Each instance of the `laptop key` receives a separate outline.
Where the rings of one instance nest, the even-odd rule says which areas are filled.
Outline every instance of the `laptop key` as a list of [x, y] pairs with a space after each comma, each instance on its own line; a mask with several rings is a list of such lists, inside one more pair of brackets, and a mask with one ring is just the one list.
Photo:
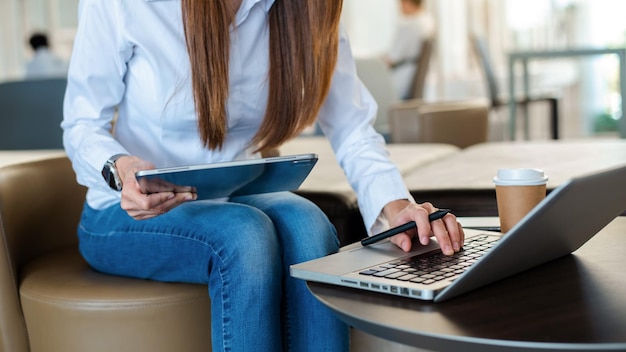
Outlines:
[[359, 274], [366, 275], [372, 275], [379, 272], [380, 271], [372, 269], [369, 269], [359, 272]]
[[408, 274], [401, 276], [397, 278], [397, 280], [404, 281], [408, 281], [412, 279], [417, 277], [417, 275], [411, 274]]
[[397, 269], [389, 269], [387, 270], [378, 272], [374, 274], [373, 275], [373, 276], [380, 277], [385, 277], [396, 272], [398, 272], [401, 270]]
[[[391, 273], [387, 275], [384, 276], [384, 277], [392, 279], [396, 279], [402, 276], [406, 275], [407, 274], [401, 271], [396, 271], [398, 272]], [[375, 274], [374, 276], [376, 276]]]

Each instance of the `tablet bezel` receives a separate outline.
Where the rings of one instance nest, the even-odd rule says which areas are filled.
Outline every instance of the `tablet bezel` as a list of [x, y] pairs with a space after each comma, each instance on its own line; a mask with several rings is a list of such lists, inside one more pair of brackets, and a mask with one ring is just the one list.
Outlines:
[[179, 166], [137, 171], [135, 175], [144, 193], [154, 193], [156, 189], [175, 192], [188, 190], [189, 186], [193, 187], [198, 195], [198, 199], [212, 199], [254, 194], [288, 191], [293, 191], [299, 188], [311, 171], [319, 158], [316, 154], [302, 154], [214, 163]]

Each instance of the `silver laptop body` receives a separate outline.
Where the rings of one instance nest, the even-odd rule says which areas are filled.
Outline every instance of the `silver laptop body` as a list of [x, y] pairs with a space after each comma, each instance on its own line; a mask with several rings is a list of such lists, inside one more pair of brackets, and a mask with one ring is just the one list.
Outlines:
[[[572, 179], [551, 192], [547, 197], [513, 228], [505, 236], [496, 232], [464, 229], [466, 236], [464, 250], [443, 263], [437, 262], [438, 272], [446, 273], [445, 278], [426, 284], [418, 282], [424, 277], [417, 278], [400, 274], [394, 279], [370, 274], [388, 268], [407, 268], [406, 260], [417, 255], [420, 261], [433, 256], [441, 257], [438, 244], [433, 240], [427, 247], [414, 243], [414, 250], [407, 254], [387, 240], [376, 244], [364, 247], [358, 242], [345, 247], [338, 253], [321, 258], [291, 266], [291, 276], [301, 279], [350, 287], [425, 300], [442, 301], [569, 254], [581, 246], [617, 216], [626, 210], [626, 166]], [[471, 260], [461, 268], [455, 258], [468, 252], [468, 245], [477, 239], [481, 241]], [[443, 268], [451, 268], [456, 265], [456, 269], [442, 271]]]

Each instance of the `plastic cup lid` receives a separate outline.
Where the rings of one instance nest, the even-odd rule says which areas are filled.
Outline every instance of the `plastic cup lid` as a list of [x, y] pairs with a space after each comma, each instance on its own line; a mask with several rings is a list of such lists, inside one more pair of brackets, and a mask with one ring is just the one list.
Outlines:
[[502, 186], [525, 185], [541, 185], [547, 183], [548, 179], [543, 170], [528, 168], [515, 168], [513, 169], [499, 169], [496, 176], [494, 177], [493, 182], [497, 185]]

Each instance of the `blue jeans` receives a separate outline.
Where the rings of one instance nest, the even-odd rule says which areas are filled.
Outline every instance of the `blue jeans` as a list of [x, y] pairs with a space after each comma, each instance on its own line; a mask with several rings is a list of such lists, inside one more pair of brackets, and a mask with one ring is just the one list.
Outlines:
[[111, 274], [171, 282], [208, 283], [211, 307], [213, 351], [348, 351], [348, 327], [308, 292], [304, 281], [289, 277], [289, 265], [323, 256], [338, 251], [338, 242], [335, 229], [321, 210], [308, 200], [288, 192], [231, 198], [230, 202], [204, 201], [189, 202], [155, 218], [137, 221], [130, 217], [118, 204], [102, 210], [95, 210], [85, 205], [79, 228], [80, 252], [94, 269]]

